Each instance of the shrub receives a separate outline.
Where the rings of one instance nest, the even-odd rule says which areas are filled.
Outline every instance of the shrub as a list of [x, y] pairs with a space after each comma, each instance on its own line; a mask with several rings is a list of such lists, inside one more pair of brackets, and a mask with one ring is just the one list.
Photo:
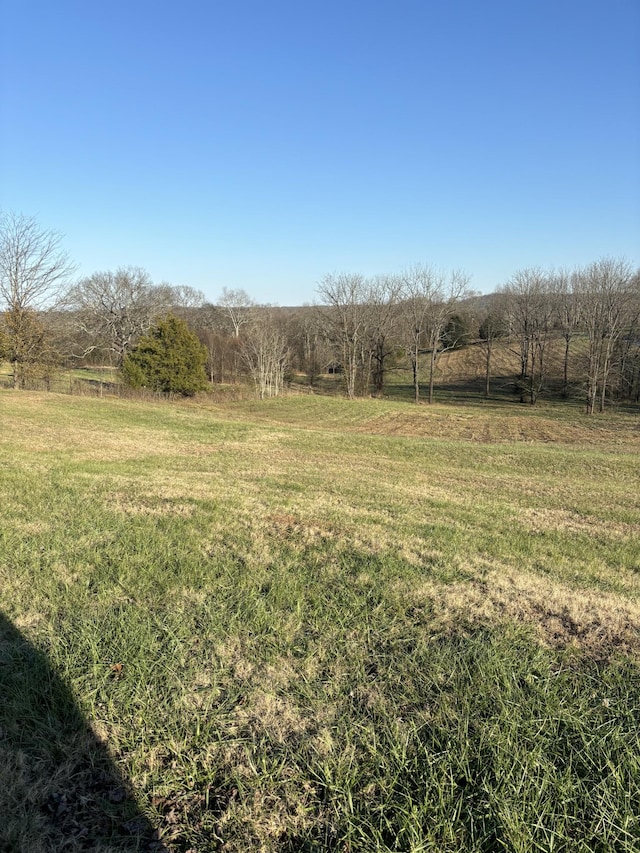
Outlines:
[[181, 319], [168, 315], [139, 340], [137, 344], [124, 359], [122, 371], [125, 382], [131, 387], [138, 388], [144, 387], [157, 391], [178, 393], [188, 397], [207, 388], [205, 369], [207, 356], [206, 351], [196, 336]]

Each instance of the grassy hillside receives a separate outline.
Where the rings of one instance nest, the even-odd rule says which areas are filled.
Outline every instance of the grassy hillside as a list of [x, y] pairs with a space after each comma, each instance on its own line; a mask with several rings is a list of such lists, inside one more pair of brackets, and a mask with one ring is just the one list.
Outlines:
[[[148, 824], [123, 821], [111, 782], [86, 795], [88, 736], [108, 755], [156, 832], [155, 849], [182, 851], [634, 851], [640, 849], [640, 530], [638, 417], [621, 414], [587, 420], [569, 407], [432, 406], [308, 397], [258, 402], [174, 405], [0, 391], [1, 453], [0, 608], [10, 624], [0, 648], [0, 685], [11, 698], [0, 710], [0, 849], [27, 851], [151, 849]], [[17, 629], [30, 649], [30, 690], [15, 690], [18, 676], [6, 636]], [[74, 747], [65, 723], [51, 714], [53, 692], [89, 725]]]

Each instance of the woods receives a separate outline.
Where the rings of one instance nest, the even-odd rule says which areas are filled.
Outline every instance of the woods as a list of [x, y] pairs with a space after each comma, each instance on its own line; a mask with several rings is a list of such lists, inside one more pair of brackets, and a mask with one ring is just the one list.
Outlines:
[[[471, 275], [461, 270], [440, 270], [422, 263], [396, 273], [367, 277], [359, 273], [326, 274], [318, 284], [316, 305], [284, 309], [257, 303], [243, 290], [224, 287], [213, 304], [194, 288], [153, 282], [146, 269], [128, 266], [73, 280], [74, 268], [56, 232], [40, 227], [35, 219], [4, 213], [0, 222], [0, 357], [11, 366], [10, 382], [14, 388], [26, 387], [30, 381], [47, 381], [57, 370], [104, 365], [120, 370], [135, 347], [160, 322], [177, 317], [200, 342], [206, 355], [206, 382], [196, 381], [197, 390], [224, 385], [251, 384], [260, 398], [283, 394], [292, 383], [320, 391], [322, 376], [340, 377], [339, 389], [350, 399], [367, 396], [384, 397], [391, 386], [403, 386], [415, 403], [436, 401], [444, 353], [464, 349], [466, 365], [486, 397], [508, 387], [515, 400], [532, 405], [549, 396], [583, 401], [586, 413], [602, 412], [613, 403], [640, 404], [640, 273], [625, 259], [602, 258], [578, 269], [550, 270], [535, 267], [519, 269], [490, 295], [470, 291]], [[130, 386], [169, 390], [181, 382], [146, 383], [130, 364], [121, 376]], [[199, 354], [191, 369], [200, 374]]]

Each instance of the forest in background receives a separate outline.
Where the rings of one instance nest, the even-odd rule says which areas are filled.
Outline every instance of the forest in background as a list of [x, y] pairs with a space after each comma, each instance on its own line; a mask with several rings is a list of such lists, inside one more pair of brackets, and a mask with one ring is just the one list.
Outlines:
[[[471, 292], [469, 275], [461, 270], [441, 271], [423, 263], [398, 273], [371, 277], [350, 273], [326, 275], [318, 285], [316, 305], [284, 308], [256, 303], [244, 290], [223, 288], [214, 305], [194, 288], [154, 282], [143, 268], [125, 267], [78, 279], [58, 233], [41, 228], [34, 218], [4, 213], [0, 220], [0, 358], [6, 363], [5, 382], [16, 388], [73, 388], [73, 380], [60, 384], [60, 376], [85, 368], [95, 389], [114, 388], [122, 382], [154, 392], [175, 391], [189, 396], [198, 390], [251, 385], [260, 398], [282, 395], [292, 388], [340, 391], [350, 398], [395, 394], [402, 385], [408, 400], [433, 402], [439, 387], [453, 384], [486, 397], [499, 393], [531, 405], [544, 398], [580, 400], [589, 414], [611, 405], [640, 405], [640, 272], [624, 259], [602, 258], [582, 268], [570, 270], [521, 269], [489, 296]], [[168, 317], [176, 318], [179, 339], [163, 342], [162, 369], [149, 374], [123, 369], [142, 344], [158, 338]], [[192, 377], [183, 385], [165, 379], [181, 360]], [[176, 355], [188, 335], [197, 337], [198, 345]]]

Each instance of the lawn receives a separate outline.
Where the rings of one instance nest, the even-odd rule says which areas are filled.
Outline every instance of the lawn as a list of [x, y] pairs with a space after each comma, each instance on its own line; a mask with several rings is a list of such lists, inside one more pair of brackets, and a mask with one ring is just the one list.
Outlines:
[[302, 396], [268, 401], [158, 403], [7, 391], [0, 391], [0, 612], [0, 848], [24, 852], [73, 850], [270, 851], [638, 851], [640, 844], [640, 426], [637, 415], [614, 413], [588, 419], [572, 406], [424, 405]]

